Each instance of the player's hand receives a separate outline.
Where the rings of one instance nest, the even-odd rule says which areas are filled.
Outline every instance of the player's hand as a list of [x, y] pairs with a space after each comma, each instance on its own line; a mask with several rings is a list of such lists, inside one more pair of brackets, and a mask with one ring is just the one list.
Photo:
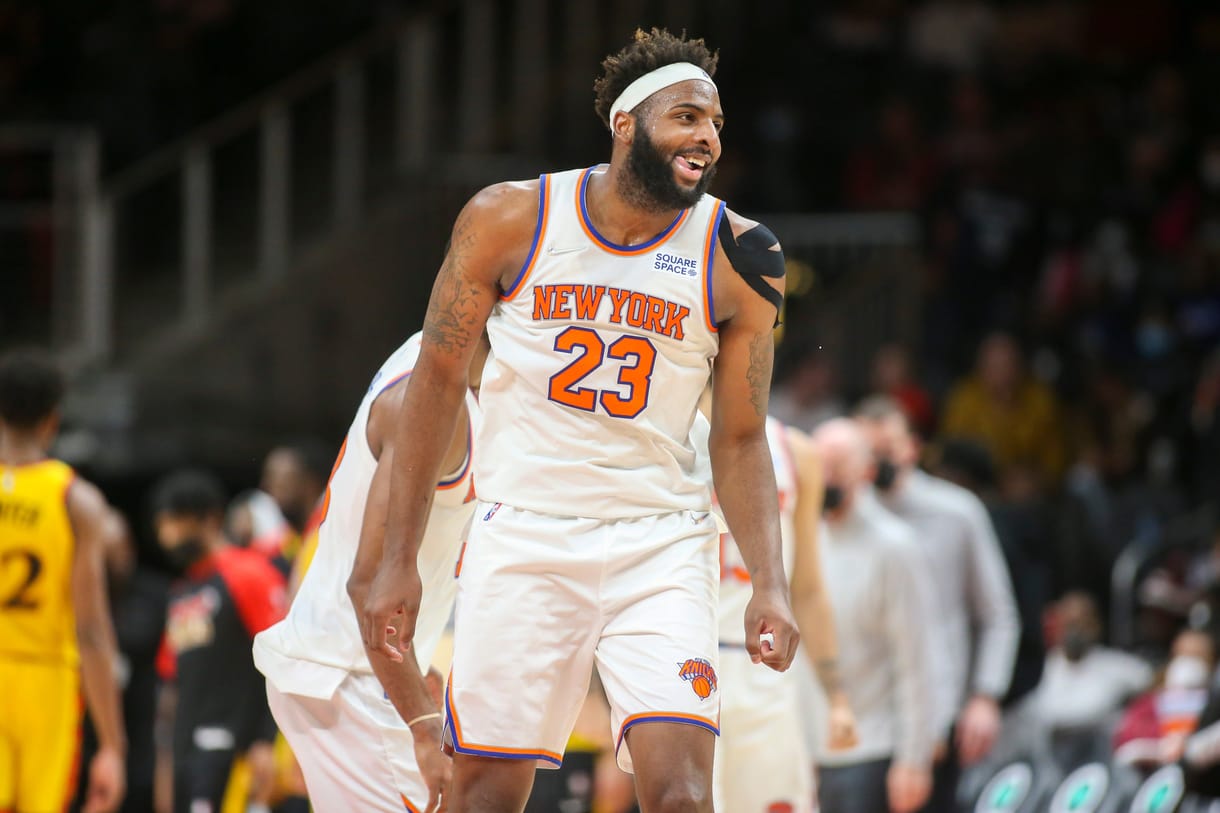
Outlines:
[[964, 766], [972, 765], [987, 756], [998, 738], [1001, 726], [1001, 714], [996, 700], [980, 695], [975, 695], [968, 701], [959, 717], [956, 729], [956, 742], [960, 763]]
[[429, 798], [424, 809], [426, 813], [443, 813], [447, 812], [452, 778], [452, 759], [441, 750], [441, 726], [439, 721], [425, 723], [421, 723], [412, 729], [416, 761], [429, 792]]
[[897, 761], [888, 769], [886, 780], [888, 801], [891, 813], [911, 813], [924, 805], [930, 795], [932, 782], [930, 769], [917, 767]]
[[[370, 586], [361, 615], [361, 633], [367, 652], [384, 656], [395, 662], [402, 662], [404, 653], [412, 642], [421, 599], [422, 587], [418, 569], [414, 562], [407, 564], [394, 564], [383, 562]], [[388, 639], [394, 639], [398, 640], [395, 647]]]
[[854, 714], [845, 695], [840, 694], [830, 701], [828, 720], [829, 725], [828, 748], [832, 751], [840, 751], [855, 747], [859, 743]]
[[124, 797], [126, 789], [125, 760], [116, 749], [103, 747], [97, 753], [90, 762], [88, 786], [83, 813], [112, 813], [118, 809]]
[[786, 588], [767, 589], [756, 586], [745, 613], [746, 648], [755, 664], [762, 663], [776, 671], [783, 672], [789, 668], [795, 655], [800, 637], [790, 605]]
[[261, 741], [253, 743], [247, 750], [246, 759], [250, 772], [250, 785], [248, 794], [251, 802], [269, 804], [275, 789], [276, 777], [276, 765], [273, 744]]

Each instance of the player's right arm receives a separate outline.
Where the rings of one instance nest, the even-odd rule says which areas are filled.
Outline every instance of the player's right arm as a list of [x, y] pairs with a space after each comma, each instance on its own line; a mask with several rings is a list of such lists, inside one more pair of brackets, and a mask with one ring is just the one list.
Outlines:
[[413, 639], [421, 592], [416, 557], [449, 440], [453, 435], [468, 382], [468, 367], [497, 298], [524, 263], [536, 224], [539, 182], [497, 184], [481, 191], [469, 201], [457, 218], [445, 259], [435, 281], [426, 314], [419, 356], [406, 388], [394, 431], [395, 461], [391, 467], [390, 491], [394, 496], [389, 505], [382, 562], [365, 601], [362, 623], [366, 647], [375, 651], [387, 647], [386, 629], [392, 620], [402, 648]]
[[[396, 636], [387, 636], [391, 645], [389, 649], [369, 649], [368, 654], [371, 667], [402, 720], [411, 725], [416, 759], [430, 794], [426, 809], [431, 811], [451, 779], [451, 760], [441, 750], [442, 727], [437, 706], [413, 655], [404, 658], [396, 645]], [[365, 621], [359, 608], [363, 607], [383, 556], [384, 539], [390, 500], [390, 482], [394, 459], [395, 423], [401, 408], [404, 384], [389, 389], [375, 400], [370, 410], [366, 433], [370, 449], [378, 460], [367, 497], [355, 560], [347, 584], [347, 590], [360, 622]], [[460, 464], [466, 450], [465, 432], [455, 432], [446, 454], [445, 468], [451, 470]], [[466, 416], [465, 401], [459, 404], [459, 422]], [[367, 641], [368, 633], [362, 630]]]
[[87, 707], [99, 740], [99, 751], [90, 764], [85, 813], [107, 813], [117, 809], [125, 793], [126, 740], [119, 689], [115, 676], [117, 645], [109, 608], [104, 552], [110, 543], [109, 535], [122, 532], [100, 490], [78, 477], [70, 487], [67, 496], [67, 508], [76, 544], [72, 575], [72, 590], [83, 690]]
[[839, 750], [854, 747], [857, 741], [855, 718], [842, 683], [839, 667], [837, 638], [829, 596], [822, 577], [818, 536], [824, 491], [821, 462], [809, 438], [797, 430], [788, 428], [786, 434], [797, 472], [797, 494], [794, 509], [795, 544], [791, 590], [793, 611], [802, 637], [806, 642], [806, 652], [829, 703], [829, 748]]

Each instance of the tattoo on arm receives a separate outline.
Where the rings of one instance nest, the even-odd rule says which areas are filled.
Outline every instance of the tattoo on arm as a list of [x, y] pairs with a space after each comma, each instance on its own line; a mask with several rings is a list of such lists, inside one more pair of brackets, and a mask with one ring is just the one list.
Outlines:
[[832, 658], [824, 658], [816, 661], [815, 668], [818, 679], [824, 690], [828, 695], [842, 690], [841, 677], [837, 660]]
[[769, 392], [773, 352], [771, 335], [767, 333], [759, 333], [751, 341], [749, 352], [749, 363], [747, 374], [751, 402], [759, 416], [766, 415]]
[[478, 290], [465, 279], [467, 257], [476, 239], [470, 214], [462, 213], [456, 222], [449, 249], [436, 281], [423, 328], [424, 335], [446, 352], [454, 353], [464, 350], [472, 340], [470, 327], [476, 322], [475, 306]]

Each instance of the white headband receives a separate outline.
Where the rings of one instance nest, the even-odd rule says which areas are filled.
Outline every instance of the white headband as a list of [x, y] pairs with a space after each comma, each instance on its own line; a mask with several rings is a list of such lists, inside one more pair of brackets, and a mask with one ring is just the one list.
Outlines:
[[616, 114], [620, 111], [630, 112], [647, 98], [666, 87], [688, 80], [700, 80], [708, 82], [715, 88], [715, 84], [707, 73], [696, 65], [684, 61], [665, 65], [638, 78], [628, 85], [611, 106], [609, 121], [612, 127]]

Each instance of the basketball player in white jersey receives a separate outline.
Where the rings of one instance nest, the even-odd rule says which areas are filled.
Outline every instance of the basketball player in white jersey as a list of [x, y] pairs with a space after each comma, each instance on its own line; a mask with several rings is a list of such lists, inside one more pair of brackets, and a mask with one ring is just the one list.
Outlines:
[[[720, 537], [720, 633], [721, 736], [716, 752], [715, 791], [717, 809], [737, 813], [810, 812], [813, 799], [813, 763], [802, 732], [797, 669], [782, 674], [754, 668], [745, 646], [740, 617], [751, 596], [751, 579], [731, 532]], [[855, 719], [839, 677], [837, 644], [828, 596], [822, 581], [816, 540], [823, 503], [823, 482], [820, 464], [809, 437], [768, 416], [766, 430], [777, 484], [785, 569], [790, 574], [793, 609], [809, 661], [828, 699], [828, 743], [832, 749], [849, 748], [856, 743]], [[696, 421], [692, 438], [698, 452], [706, 449], [707, 422], [701, 415]]]
[[[469, 389], [453, 408], [456, 425], [444, 440], [441, 469], [447, 473], [433, 483], [434, 498], [422, 537], [418, 559], [423, 595], [410, 658], [366, 657], [355, 607], [360, 607], [381, 557], [391, 469], [399, 439], [395, 424], [407, 381], [417, 363], [422, 336], [415, 334], [389, 357], [372, 380], [340, 451], [326, 491], [316, 554], [285, 619], [255, 637], [255, 663], [265, 676], [271, 711], [300, 764], [314, 809], [420, 813], [435, 810], [450, 773], [449, 758], [441, 752], [441, 717], [423, 679], [451, 612], [456, 591], [455, 574], [463, 532], [476, 505], [471, 474], [473, 436], [479, 421], [478, 403]], [[474, 386], [487, 350], [481, 346], [470, 361]]]
[[365, 606], [366, 645], [388, 656], [386, 625], [411, 640], [420, 601], [417, 549], [472, 354], [485, 325], [493, 351], [479, 390], [484, 416], [475, 473], [480, 498], [459, 578], [453, 666], [446, 698], [446, 742], [455, 751], [452, 811], [521, 811], [538, 763], [557, 765], [595, 665], [607, 694], [620, 767], [633, 772], [643, 813], [673, 810], [710, 812], [712, 761], [718, 722], [717, 529], [688, 435], [714, 360], [714, 402], [709, 448], [720, 503], [751, 575], [753, 592], [743, 618], [746, 647], [759, 668], [788, 669], [798, 642], [780, 552], [778, 501], [764, 426], [773, 355], [772, 334], [783, 289], [783, 256], [773, 234], [705, 193], [721, 151], [719, 133], [724, 117], [713, 80], [716, 59], [703, 44], [653, 29], [607, 60], [595, 86], [596, 106], [613, 136], [610, 164], [487, 187], [460, 214], [428, 308], [420, 358], [404, 396], [383, 562]]

